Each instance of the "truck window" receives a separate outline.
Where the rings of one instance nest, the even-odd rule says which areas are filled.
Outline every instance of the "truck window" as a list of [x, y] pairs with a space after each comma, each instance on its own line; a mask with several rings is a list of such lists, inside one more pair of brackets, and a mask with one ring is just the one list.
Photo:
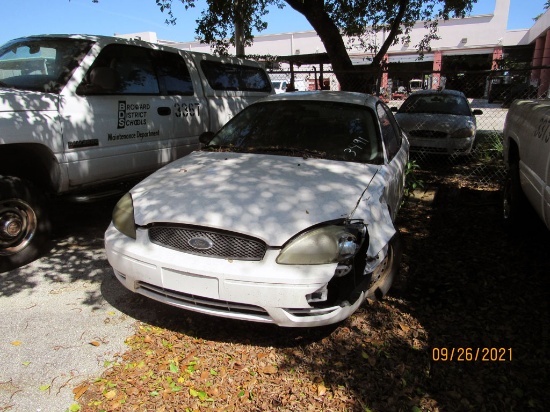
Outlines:
[[59, 93], [65, 85], [75, 69], [80, 63], [93, 44], [91, 41], [75, 39], [55, 39], [38, 37], [13, 40], [0, 48], [0, 82], [9, 87], [23, 90]]
[[178, 54], [160, 51], [156, 53], [155, 63], [157, 67], [157, 71], [163, 94], [174, 95], [193, 95], [194, 91], [190, 73], [186, 64], [182, 57]]
[[201, 68], [205, 75], [210, 86], [215, 90], [249, 91], [262, 92], [271, 92], [271, 84], [267, 75], [260, 67], [242, 65], [226, 63], [214, 61], [203, 60], [201, 63]]
[[139, 47], [122, 45], [108, 45], [101, 52], [86, 75], [84, 82], [76, 92], [80, 94], [121, 94], [156, 95], [160, 94], [160, 89], [158, 79], [155, 73], [151, 53], [148, 49]]

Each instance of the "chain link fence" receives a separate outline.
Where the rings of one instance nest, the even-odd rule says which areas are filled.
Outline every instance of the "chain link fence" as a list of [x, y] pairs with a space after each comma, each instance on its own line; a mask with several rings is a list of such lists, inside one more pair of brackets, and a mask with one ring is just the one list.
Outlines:
[[[468, 99], [472, 110], [480, 109], [483, 113], [476, 116], [477, 132], [472, 150], [468, 153], [456, 152], [449, 154], [433, 154], [426, 150], [411, 150], [411, 161], [415, 161], [423, 171], [429, 172], [430, 179], [436, 179], [439, 174], [453, 174], [476, 182], [480, 185], [498, 186], [505, 177], [505, 167], [502, 156], [502, 135], [506, 116], [510, 103], [517, 98], [537, 98], [538, 90], [531, 80], [531, 70], [511, 71], [441, 72], [410, 72], [378, 73], [378, 80], [358, 84], [357, 90], [377, 95], [393, 108], [399, 108], [410, 94], [419, 89], [429, 89], [440, 88], [462, 91]], [[296, 90], [339, 90], [340, 86], [334, 73], [330, 71], [322, 71], [314, 65], [292, 71], [275, 70], [268, 72], [273, 82], [278, 86], [277, 93]], [[290, 84], [293, 77], [294, 85]]]

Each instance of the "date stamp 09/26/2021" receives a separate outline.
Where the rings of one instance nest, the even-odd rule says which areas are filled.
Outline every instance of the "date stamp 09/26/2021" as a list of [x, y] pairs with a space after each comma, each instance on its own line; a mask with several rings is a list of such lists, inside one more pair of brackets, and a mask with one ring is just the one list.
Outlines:
[[485, 362], [512, 362], [512, 348], [486, 348], [453, 347], [451, 348], [443, 347], [432, 349], [432, 361], [439, 362], [449, 362], [453, 361], [462, 362], [474, 362], [478, 361]]

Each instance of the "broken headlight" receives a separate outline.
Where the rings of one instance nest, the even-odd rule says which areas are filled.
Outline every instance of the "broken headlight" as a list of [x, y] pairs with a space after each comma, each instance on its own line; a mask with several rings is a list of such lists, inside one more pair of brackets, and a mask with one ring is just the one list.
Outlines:
[[132, 197], [130, 193], [126, 193], [117, 203], [113, 211], [112, 218], [113, 224], [115, 228], [125, 235], [134, 239], [136, 239], [136, 228], [134, 218], [134, 213], [133, 202]]

